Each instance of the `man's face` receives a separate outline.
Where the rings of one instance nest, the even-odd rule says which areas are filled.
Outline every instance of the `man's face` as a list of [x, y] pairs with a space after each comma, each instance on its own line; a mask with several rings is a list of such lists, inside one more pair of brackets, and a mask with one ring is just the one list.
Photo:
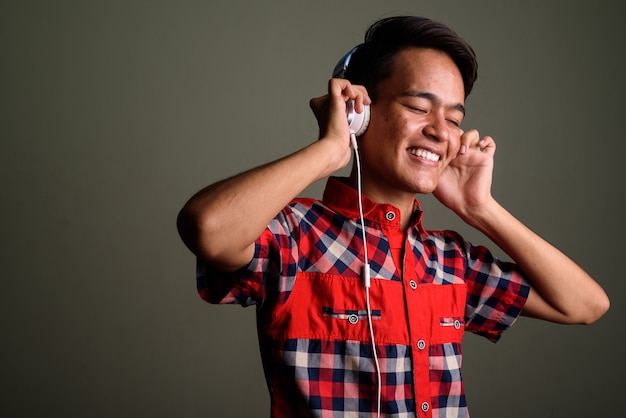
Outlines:
[[464, 116], [464, 86], [460, 71], [448, 55], [435, 49], [409, 48], [399, 52], [394, 59], [391, 76], [378, 84], [376, 100], [371, 107], [371, 120], [368, 129], [360, 139], [361, 156], [363, 165], [364, 191], [375, 200], [381, 201], [416, 193], [430, 193], [436, 188], [440, 175], [459, 151], [461, 131], [460, 126]]

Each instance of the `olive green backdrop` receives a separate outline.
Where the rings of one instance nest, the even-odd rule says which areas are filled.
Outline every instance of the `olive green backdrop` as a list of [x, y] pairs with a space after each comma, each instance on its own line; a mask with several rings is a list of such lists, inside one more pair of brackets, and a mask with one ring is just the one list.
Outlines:
[[[207, 184], [291, 152], [316, 139], [317, 125], [308, 107], [308, 99], [324, 93], [329, 74], [340, 56], [360, 41], [367, 26], [380, 17], [408, 13], [428, 16], [451, 25], [473, 45], [480, 60], [480, 78], [467, 104], [466, 128], [475, 127], [498, 142], [494, 194], [511, 212], [578, 261], [607, 289], [613, 303], [610, 312], [592, 327], [555, 325], [522, 318], [496, 345], [473, 335], [466, 335], [464, 371], [471, 412], [479, 418], [623, 416], [625, 311], [624, 242], [625, 115], [624, 46], [626, 31], [619, 1], [284, 1], [229, 1], [4, 1], [0, 6], [0, 219], [1, 323], [0, 416], [16, 417], [267, 417], [269, 404], [257, 349], [254, 309], [205, 305], [195, 293], [194, 259], [179, 240], [175, 227], [176, 213], [190, 195]], [[489, 243], [429, 197], [424, 197], [427, 228], [455, 228], [477, 243]], [[319, 197], [322, 184], [315, 184], [306, 192]]]

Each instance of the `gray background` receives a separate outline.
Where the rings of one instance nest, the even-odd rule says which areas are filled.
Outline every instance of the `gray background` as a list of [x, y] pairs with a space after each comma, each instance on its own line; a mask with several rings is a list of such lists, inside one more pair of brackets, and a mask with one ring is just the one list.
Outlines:
[[[613, 301], [611, 311], [593, 326], [559, 326], [523, 318], [496, 346], [474, 335], [466, 335], [464, 373], [473, 417], [623, 417], [624, 375], [624, 275], [620, 265], [624, 251], [624, 153], [625, 84], [623, 72], [625, 28], [618, 2], [522, 1], [302, 1], [264, 2], [231, 0], [222, 2], [170, 1], [120, 2], [3, 2], [0, 6], [0, 92], [1, 270], [0, 415], [8, 417], [266, 417], [269, 405], [256, 343], [254, 309], [205, 305], [195, 293], [194, 259], [179, 240], [175, 228], [176, 213], [190, 195], [205, 185], [298, 149], [316, 138], [317, 126], [308, 106], [308, 98], [323, 94], [330, 73], [339, 56], [361, 40], [365, 28], [377, 18], [400, 13], [425, 15], [447, 23], [472, 43], [480, 59], [480, 78], [469, 101], [465, 128], [475, 127], [496, 139], [498, 146], [494, 195], [516, 216], [574, 258], [604, 286]], [[467, 228], [429, 196], [424, 198], [426, 227], [456, 229], [477, 243], [488, 243], [485, 238]], [[319, 196], [322, 184], [315, 184], [306, 193]]]

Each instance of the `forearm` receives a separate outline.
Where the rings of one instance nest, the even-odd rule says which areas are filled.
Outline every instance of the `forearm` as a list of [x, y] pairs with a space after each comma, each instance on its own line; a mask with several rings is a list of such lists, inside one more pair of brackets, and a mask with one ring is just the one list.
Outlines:
[[248, 263], [253, 254], [254, 243], [277, 213], [304, 189], [312, 183], [330, 174], [339, 168], [346, 161], [340, 161], [332, 152], [333, 144], [325, 141], [319, 141], [287, 157], [240, 174], [207, 187], [199, 192], [188, 201], [179, 214], [178, 221], [179, 232], [186, 245], [197, 255], [225, 269], [235, 269]]
[[477, 211], [464, 216], [465, 220], [485, 234], [511, 257], [528, 276], [533, 289], [524, 310], [525, 315], [562, 323], [592, 323], [605, 313], [609, 306], [608, 298], [602, 288], [580, 267], [559, 250], [540, 237], [520, 222], [496, 202], [492, 200]]

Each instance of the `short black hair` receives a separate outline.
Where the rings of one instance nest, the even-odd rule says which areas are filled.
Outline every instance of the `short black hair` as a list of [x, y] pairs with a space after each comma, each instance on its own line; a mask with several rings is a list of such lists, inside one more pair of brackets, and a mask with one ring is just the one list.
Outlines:
[[427, 18], [414, 16], [396, 16], [382, 19], [370, 26], [365, 35], [365, 42], [358, 47], [351, 58], [344, 77], [353, 83], [365, 86], [374, 101], [376, 96], [376, 89], [379, 83], [390, 76], [394, 58], [398, 52], [411, 47], [436, 49], [443, 52], [450, 56], [459, 69], [463, 79], [465, 94], [465, 99], [470, 94], [477, 76], [477, 62], [475, 53], [471, 46], [453, 30], [445, 25]]

